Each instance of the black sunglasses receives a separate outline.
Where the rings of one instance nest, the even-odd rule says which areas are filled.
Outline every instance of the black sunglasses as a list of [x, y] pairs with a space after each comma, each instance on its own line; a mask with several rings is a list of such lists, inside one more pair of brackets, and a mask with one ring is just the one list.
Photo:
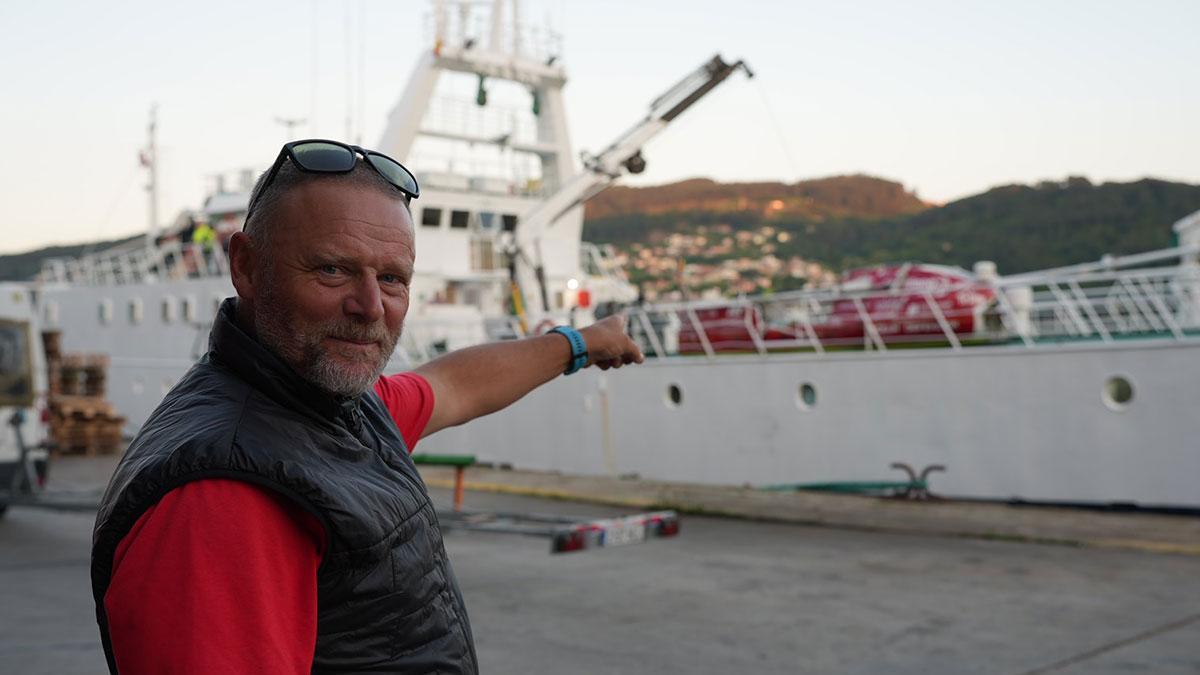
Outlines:
[[409, 200], [418, 198], [420, 191], [417, 181], [411, 172], [396, 160], [377, 152], [331, 140], [317, 139], [309, 139], [289, 142], [284, 145], [262, 184], [247, 207], [245, 222], [248, 222], [258, 199], [278, 173], [285, 159], [290, 159], [295, 166], [303, 171], [313, 173], [348, 173], [355, 169], [358, 154], [362, 156], [365, 163], [378, 173]]

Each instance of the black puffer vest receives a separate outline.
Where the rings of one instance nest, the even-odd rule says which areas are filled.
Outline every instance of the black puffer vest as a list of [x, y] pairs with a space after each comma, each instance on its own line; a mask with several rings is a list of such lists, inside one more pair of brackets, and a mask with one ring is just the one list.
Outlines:
[[324, 526], [328, 544], [317, 576], [318, 622], [313, 672], [477, 673], [476, 657], [468, 618], [443, 543], [434, 509], [391, 417], [373, 392], [348, 401], [332, 398], [305, 381], [235, 324], [233, 299], [224, 302], [210, 337], [210, 352], [191, 369], [152, 414], [120, 462], [102, 501], [94, 531], [91, 571], [98, 620], [110, 671], [116, 672], [103, 601], [110, 582], [115, 548], [141, 514], [174, 488], [191, 481], [215, 477], [242, 480], [277, 491], [316, 516]]

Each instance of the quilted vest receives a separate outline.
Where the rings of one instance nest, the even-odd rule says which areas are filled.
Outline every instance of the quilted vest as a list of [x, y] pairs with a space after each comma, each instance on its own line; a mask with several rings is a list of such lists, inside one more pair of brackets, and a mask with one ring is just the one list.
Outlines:
[[241, 480], [278, 492], [315, 516], [326, 530], [327, 547], [317, 575], [318, 620], [313, 672], [476, 673], [477, 662], [468, 616], [444, 547], [436, 513], [391, 416], [373, 392], [348, 400], [330, 396], [296, 375], [287, 365], [238, 327], [234, 318], [236, 301], [230, 298], [221, 308], [210, 336], [210, 350], [177, 384], [152, 414], [119, 463], [101, 503], [93, 536], [91, 575], [99, 628], [111, 672], [117, 673], [103, 602], [111, 578], [114, 551], [141, 514], [174, 488], [194, 480], [221, 478]]

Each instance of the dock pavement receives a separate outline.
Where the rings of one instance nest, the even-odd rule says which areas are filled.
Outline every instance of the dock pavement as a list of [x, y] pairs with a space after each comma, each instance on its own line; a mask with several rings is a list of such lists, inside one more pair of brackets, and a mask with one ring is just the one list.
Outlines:
[[[768, 491], [749, 487], [705, 485], [602, 476], [585, 476], [476, 466], [465, 470], [465, 490], [575, 501], [640, 509], [674, 509], [682, 513], [865, 531], [1000, 540], [1085, 547], [1126, 549], [1200, 556], [1200, 517], [1133, 511], [1109, 511], [942, 499], [916, 500], [801, 491], [795, 492]], [[455, 473], [451, 467], [421, 466], [421, 472], [429, 486], [452, 488]]]

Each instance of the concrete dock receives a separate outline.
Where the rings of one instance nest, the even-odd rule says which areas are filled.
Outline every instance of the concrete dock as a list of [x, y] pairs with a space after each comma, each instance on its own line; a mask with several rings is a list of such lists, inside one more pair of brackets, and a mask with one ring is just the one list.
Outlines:
[[[688, 508], [680, 537], [591, 552], [551, 555], [545, 539], [464, 531], [449, 532], [446, 543], [463, 586], [485, 673], [1073, 673], [1200, 673], [1200, 556], [1195, 556], [1197, 518], [1018, 509], [988, 504], [918, 504], [847, 497], [801, 495], [472, 469], [468, 474], [467, 506], [478, 509], [548, 513], [591, 518], [672, 504]], [[87, 575], [92, 515], [12, 508], [0, 522], [0, 673], [104, 673]], [[80, 487], [104, 479], [104, 459], [58, 463], [54, 475], [59, 486]], [[431, 486], [448, 485], [448, 472], [426, 471]], [[435, 500], [448, 507], [450, 490], [433, 486]]]
[[[1150, 513], [1025, 506], [1000, 503], [938, 500], [921, 501], [811, 492], [778, 492], [750, 488], [679, 483], [472, 467], [466, 472], [468, 490], [577, 501], [641, 509], [672, 508], [688, 513], [868, 531], [1006, 540], [1104, 548], [1116, 548], [1200, 555], [1200, 516], [1163, 515]], [[449, 488], [453, 483], [453, 470], [447, 467], [421, 467], [428, 484]]]

